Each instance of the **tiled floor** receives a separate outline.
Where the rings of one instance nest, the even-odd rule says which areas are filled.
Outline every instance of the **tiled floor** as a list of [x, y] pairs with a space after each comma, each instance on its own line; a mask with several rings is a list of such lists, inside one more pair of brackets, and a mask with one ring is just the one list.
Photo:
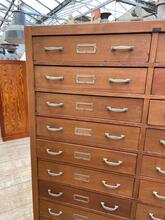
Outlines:
[[0, 139], [0, 220], [33, 220], [32, 211], [31, 185], [31, 178], [30, 155], [30, 149], [29, 138], [23, 138], [25, 139], [13, 140], [15, 141], [2, 142]]

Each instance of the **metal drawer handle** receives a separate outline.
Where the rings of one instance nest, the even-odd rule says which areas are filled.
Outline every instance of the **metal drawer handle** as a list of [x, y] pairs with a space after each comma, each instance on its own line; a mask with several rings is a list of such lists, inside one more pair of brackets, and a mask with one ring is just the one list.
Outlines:
[[116, 204], [114, 208], [108, 207], [105, 205], [105, 202], [101, 202], [101, 205], [104, 210], [112, 212], [116, 211], [119, 207], [120, 206], [117, 206]]
[[165, 146], [165, 140], [160, 140], [160, 144], [164, 146]]
[[105, 137], [112, 140], [121, 140], [125, 138], [127, 136], [123, 135], [118, 136], [112, 135], [108, 134], [110, 133], [105, 133]]
[[111, 49], [112, 52], [119, 51], [133, 51], [134, 50], [134, 46], [112, 46]]
[[128, 79], [119, 79], [109, 78], [109, 82], [111, 83], [122, 84], [126, 84], [131, 82], [131, 79], [127, 78]]
[[50, 188], [49, 190], [48, 188], [48, 194], [53, 197], [57, 198], [62, 196], [63, 194], [63, 192], [56, 193], [52, 193]]
[[46, 127], [48, 131], [58, 132], [63, 131], [63, 127], [55, 128], [48, 125]]
[[55, 76], [45, 75], [45, 78], [48, 80], [58, 81], [59, 80], [64, 80], [64, 77], [62, 76]]
[[116, 189], [120, 188], [121, 185], [119, 184], [113, 185], [107, 184], [107, 182], [103, 180], [102, 183], [106, 188], [111, 189]]
[[[77, 44], [76, 50], [77, 54], [95, 54], [96, 52], [96, 48], [97, 50], [95, 42], [94, 44]], [[84, 47], [91, 47], [91, 50], [82, 50], [80, 49]]]
[[163, 170], [159, 167], [156, 167], [156, 169], [159, 173], [164, 174], [165, 174], [165, 170]]
[[50, 171], [52, 170], [48, 169], [47, 171], [49, 176], [58, 177], [63, 175], [63, 172], [55, 173]]
[[149, 215], [150, 219], [155, 220], [162, 220], [164, 219], [160, 219], [153, 216], [155, 215], [153, 213], [149, 213]]
[[103, 160], [107, 165], [114, 166], [119, 166], [124, 162], [122, 161], [114, 162], [106, 158], [103, 158]]
[[54, 152], [49, 149], [46, 149], [47, 153], [50, 155], [54, 156], [58, 156], [62, 154], [64, 152], [62, 151]]
[[107, 106], [107, 110], [112, 112], [119, 113], [123, 113], [128, 111], [128, 108], [114, 108], [110, 106]]
[[165, 196], [162, 196], [158, 194], [158, 192], [153, 191], [153, 195], [160, 200], [161, 200], [165, 201]]
[[57, 51], [58, 52], [59, 51], [60, 52], [64, 50], [64, 47], [60, 46], [61, 47], [44, 47], [45, 52], [53, 51]]
[[64, 105], [64, 103], [54, 103], [47, 101], [46, 104], [50, 107], [63, 107]]
[[62, 211], [56, 212], [52, 211], [52, 209], [50, 208], [48, 208], [48, 211], [51, 216], [58, 217], [62, 215], [64, 213]]

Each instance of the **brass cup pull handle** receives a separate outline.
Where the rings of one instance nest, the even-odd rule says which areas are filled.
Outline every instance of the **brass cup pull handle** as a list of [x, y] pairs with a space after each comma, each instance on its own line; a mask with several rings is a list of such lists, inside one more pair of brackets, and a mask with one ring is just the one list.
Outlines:
[[112, 52], [119, 51], [133, 51], [134, 50], [134, 46], [127, 46], [121, 45], [119, 46], [112, 46], [111, 49]]
[[118, 136], [112, 135], [108, 133], [105, 133], [105, 137], [112, 140], [121, 140], [125, 138], [126, 136], [122, 134], [123, 135]]
[[117, 78], [119, 79], [115, 78], [110, 78], [108, 79], [110, 83], [121, 84], [126, 84], [131, 82], [131, 79], [127, 78], [128, 79], [121, 79]]
[[46, 127], [48, 131], [58, 132], [63, 131], [64, 128], [63, 127], [55, 128], [48, 125]]
[[123, 113], [128, 111], [128, 108], [114, 108], [110, 106], [107, 106], [107, 110], [111, 112], [119, 113]]
[[47, 153], [52, 156], [59, 156], [63, 154], [63, 151], [54, 152], [49, 149], [46, 149]]
[[113, 212], [118, 210], [119, 206], [116, 205], [112, 208], [105, 205], [105, 202], [101, 202], [101, 205], [104, 210], [108, 211]]
[[58, 47], [44, 47], [45, 52], [54, 52], [52, 51], [56, 52], [59, 52], [64, 51], [64, 47], [60, 46]]
[[123, 162], [123, 161], [114, 162], [106, 158], [103, 158], [103, 160], [107, 165], [114, 166], [119, 166], [124, 163]]
[[63, 194], [63, 192], [56, 193], [52, 193], [51, 189], [48, 189], [48, 194], [53, 197], [57, 198], [62, 196]]
[[160, 200], [161, 200], [165, 201], [165, 196], [162, 196], [157, 193], [159, 192], [153, 191], [153, 195]]
[[46, 104], [50, 107], [63, 107], [64, 105], [64, 103], [54, 103], [47, 101]]
[[56, 212], [52, 211], [52, 209], [50, 208], [48, 208], [48, 211], [51, 216], [58, 217], [62, 215], [64, 213], [62, 211]]
[[116, 189], [121, 188], [119, 187], [122, 185], [118, 184], [113, 185], [107, 184], [107, 182], [103, 180], [102, 182], [103, 186], [109, 189]]
[[64, 80], [64, 77], [62, 76], [55, 76], [45, 75], [45, 78], [48, 80], [57, 81]]
[[160, 144], [164, 146], [165, 146], [165, 140], [160, 140]]
[[159, 218], [154, 217], [154, 214], [153, 213], [149, 213], [149, 216], [151, 220], [164, 220]]
[[156, 169], [160, 174], [164, 174], [165, 176], [165, 170], [163, 170], [159, 167], [156, 167]]
[[49, 168], [47, 171], [49, 176], [56, 177], [62, 176], [63, 174], [63, 172], [56, 173], [52, 172]]

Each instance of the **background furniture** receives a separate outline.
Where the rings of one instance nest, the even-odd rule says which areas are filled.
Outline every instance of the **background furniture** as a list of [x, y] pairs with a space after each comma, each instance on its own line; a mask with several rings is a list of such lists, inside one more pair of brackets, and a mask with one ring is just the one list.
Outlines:
[[0, 115], [0, 124], [2, 136], [3, 140], [9, 140], [28, 136], [28, 118], [27, 95], [27, 87], [25, 62], [21, 61], [0, 61], [0, 104], [1, 108]]
[[69, 25], [46, 27], [26, 27], [26, 33], [27, 63], [29, 88], [30, 124], [32, 159], [34, 210], [35, 220], [57, 219], [66, 220], [70, 219], [79, 220], [107, 220], [128, 219], [135, 220], [165, 219], [165, 103], [165, 43], [165, 21], [148, 21], [146, 22], [117, 22], [106, 24]]

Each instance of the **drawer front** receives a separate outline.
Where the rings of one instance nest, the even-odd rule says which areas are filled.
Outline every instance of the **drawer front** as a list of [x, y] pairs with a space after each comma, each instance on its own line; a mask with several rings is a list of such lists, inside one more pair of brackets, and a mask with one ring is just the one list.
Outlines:
[[132, 35], [124, 34], [118, 35], [105, 35], [75, 36], [59, 36], [33, 37], [33, 51], [34, 63], [37, 64], [63, 65], [97, 65], [101, 66], [112, 65], [112, 62], [115, 62], [121, 65], [125, 62], [125, 63], [140, 62], [148, 62], [151, 37], [151, 34], [130, 34]]
[[147, 206], [140, 204], [138, 204], [137, 209], [136, 216], [136, 220], [142, 220], [140, 219], [147, 220], [164, 220], [165, 218], [165, 210], [161, 208], [151, 207], [153, 206]]
[[129, 177], [122, 176], [114, 174], [110, 174], [89, 170], [80, 168], [67, 165], [63, 165], [49, 162], [42, 162], [40, 161], [38, 167], [39, 165], [39, 178], [43, 180], [51, 181], [66, 184], [70, 184], [70, 185], [84, 188], [93, 190], [94, 189], [101, 192], [104, 192], [116, 195], [121, 195], [130, 197], [132, 196], [132, 192], [134, 179]]
[[165, 52], [165, 44], [164, 46], [165, 34], [164, 33], [160, 33], [159, 35], [159, 39], [158, 44], [157, 53], [156, 62], [160, 63], [164, 63], [165, 61], [164, 62]]
[[104, 146], [107, 148], [117, 148], [134, 150], [137, 149], [140, 129], [135, 127], [122, 126], [118, 125], [106, 124], [102, 124], [86, 122], [83, 122], [71, 120], [55, 119], [51, 118], [37, 117], [37, 135], [48, 138], [53, 140], [81, 144], [85, 145], [86, 144], [103, 147]]
[[165, 156], [165, 130], [149, 129], [148, 128], [146, 132], [145, 147], [145, 151], [153, 153], [158, 153], [162, 155], [160, 156]]
[[136, 154], [133, 154], [121, 152], [102, 149], [91, 147], [76, 145], [66, 143], [56, 142], [47, 141], [41, 140], [37, 140], [37, 156], [42, 159], [55, 161], [60, 162], [66, 162], [93, 168], [98, 169], [120, 173], [132, 174], [133, 175], [135, 174], [136, 162]]
[[89, 96], [69, 95], [59, 94], [41, 93], [37, 93], [36, 98], [37, 105], [36, 110], [37, 114], [43, 116], [54, 117], [63, 116], [68, 117], [72, 116], [79, 117], [86, 117], [102, 119], [110, 120], [127, 121], [136, 122], [140, 122], [141, 120], [143, 104], [143, 100], [137, 99], [116, 98], [106, 97]]
[[153, 100], [150, 101], [150, 105], [149, 114], [148, 123], [152, 125], [156, 125], [165, 126], [165, 101]]
[[165, 85], [164, 87], [165, 83], [165, 68], [156, 68], [154, 74], [153, 85], [152, 90], [152, 94], [157, 95], [165, 95]]
[[136, 93], [143, 94], [145, 90], [145, 86], [147, 71], [147, 69], [143, 68], [95, 68], [94, 67], [90, 68], [85, 67], [81, 68], [77, 67], [53, 67], [35, 66], [35, 86], [37, 90], [44, 91], [48, 91], [55, 92], [58, 90], [62, 90], [69, 93], [73, 90], [78, 92], [81, 91], [85, 94], [89, 91], [94, 93], [99, 92], [109, 92], [113, 93], [117, 92], [128, 93]]
[[155, 205], [165, 208], [165, 183], [151, 182], [145, 180], [141, 180], [140, 186], [140, 190], [139, 197], [140, 201]]
[[[40, 200], [40, 216], [43, 216], [39, 219], [46, 220], [47, 218], [51, 220], [57, 219], [62, 220], [109, 220], [109, 217], [106, 217], [101, 215], [88, 212], [81, 210], [81, 208], [77, 207], [78, 208], [74, 208], [67, 206], [66, 206], [59, 204], [49, 202], [42, 200]], [[111, 220], [117, 220], [120, 218], [114, 217], [112, 215]], [[54, 216], [57, 215], [56, 217]]]
[[[94, 210], [102, 212], [109, 214], [117, 215], [129, 218], [130, 214], [131, 204], [131, 200], [118, 198], [107, 196], [102, 195], [97, 193], [93, 193], [93, 192], [76, 189], [69, 187], [63, 186], [60, 184], [52, 183], [50, 182], [40, 181], [39, 184], [40, 195], [41, 199], [48, 199], [53, 201], [57, 201], [66, 203], [76, 205]], [[111, 209], [106, 209], [106, 207], [108, 207]]]
[[148, 156], [143, 156], [142, 169], [142, 175], [147, 177], [151, 177], [160, 179], [165, 180], [165, 159], [161, 158], [152, 157]]

